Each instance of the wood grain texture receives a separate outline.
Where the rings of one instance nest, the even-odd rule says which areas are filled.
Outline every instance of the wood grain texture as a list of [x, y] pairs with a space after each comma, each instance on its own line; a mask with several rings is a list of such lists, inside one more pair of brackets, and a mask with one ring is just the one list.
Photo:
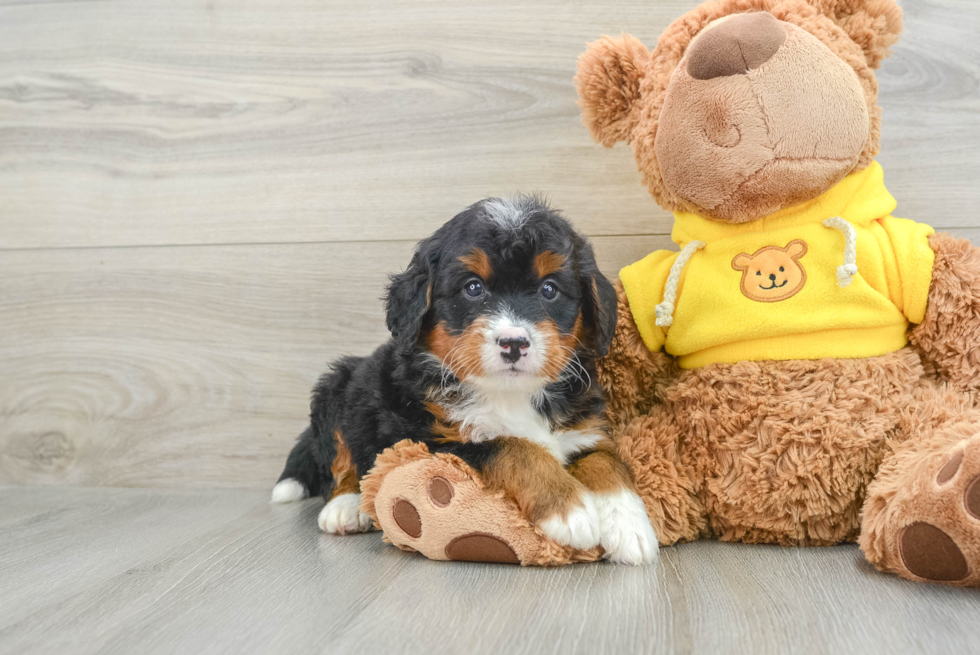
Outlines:
[[[2, 255], [4, 293], [0, 297], [0, 357], [8, 384], [0, 385], [0, 482], [124, 486], [269, 486], [277, 478], [292, 442], [307, 422], [309, 391], [330, 360], [344, 354], [368, 354], [387, 338], [380, 298], [389, 273], [400, 271], [411, 259], [412, 242], [352, 242], [335, 244], [308, 244], [8, 251]], [[598, 237], [594, 241], [600, 266], [609, 274], [669, 242], [663, 237]]]
[[[695, 5], [693, 0], [564, 3], [560, 0], [350, 3], [339, 0], [237, 0], [233, 2], [152, 0], [37, 2], [0, 2], [0, 198], [3, 204], [0, 248], [417, 239], [432, 231], [445, 217], [485, 195], [508, 194], [517, 189], [545, 191], [591, 235], [668, 234], [671, 221], [643, 189], [627, 146], [606, 150], [594, 144], [579, 120], [572, 75], [586, 41], [628, 30], [651, 47], [671, 20]], [[979, 4], [970, 0], [906, 1], [906, 34], [880, 72], [881, 102], [885, 109], [881, 160], [902, 214], [948, 228], [977, 225], [980, 131]]]
[[344, 537], [322, 535], [314, 524], [321, 500], [283, 506], [269, 506], [265, 492], [42, 488], [0, 488], [0, 562], [5, 563], [0, 601], [0, 652], [74, 654], [384, 652], [432, 654], [475, 653], [756, 653], [974, 653], [980, 596], [974, 591], [913, 583], [879, 573], [866, 564], [856, 547], [798, 549], [703, 542], [662, 549], [660, 566], [636, 568], [594, 563], [549, 570], [498, 565], [432, 562], [383, 544], [378, 533]]

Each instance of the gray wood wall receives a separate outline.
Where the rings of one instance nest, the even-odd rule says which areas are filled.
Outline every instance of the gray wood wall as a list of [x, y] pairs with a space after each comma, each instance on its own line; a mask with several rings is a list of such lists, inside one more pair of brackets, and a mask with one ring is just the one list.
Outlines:
[[[305, 418], [309, 388], [329, 360], [343, 353], [366, 354], [386, 337], [379, 298], [387, 275], [405, 267], [413, 244], [465, 206], [484, 196], [534, 190], [546, 192], [594, 241], [606, 274], [668, 243], [670, 220], [641, 186], [629, 149], [596, 147], [579, 121], [572, 79], [577, 56], [588, 40], [626, 30], [652, 45], [670, 20], [694, 5], [692, 0], [467, 2], [296, 0], [161, 0], [45, 2], [38, 0], [0, 0], [0, 483], [206, 487], [269, 487]], [[980, 241], [980, 3], [973, 0], [906, 1], [906, 35], [879, 74], [885, 123], [881, 162], [901, 214]]]

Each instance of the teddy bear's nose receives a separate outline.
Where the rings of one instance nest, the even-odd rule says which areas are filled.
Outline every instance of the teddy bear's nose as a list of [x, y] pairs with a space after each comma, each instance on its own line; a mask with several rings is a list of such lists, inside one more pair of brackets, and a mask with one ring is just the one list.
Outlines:
[[768, 12], [760, 11], [732, 16], [723, 22], [702, 32], [695, 40], [688, 52], [687, 70], [694, 79], [705, 80], [745, 73], [760, 66], [772, 58], [786, 38], [786, 31], [778, 19]]
[[774, 282], [776, 279], [776, 275], [774, 274], [770, 274], [769, 277], [770, 280]]

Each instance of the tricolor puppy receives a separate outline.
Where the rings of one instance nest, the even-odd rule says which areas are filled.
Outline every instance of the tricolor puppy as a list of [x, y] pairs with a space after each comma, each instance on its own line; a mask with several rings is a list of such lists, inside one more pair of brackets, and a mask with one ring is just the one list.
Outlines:
[[425, 443], [431, 451], [454, 453], [478, 471], [490, 491], [505, 491], [544, 533], [561, 544], [583, 549], [602, 544], [609, 559], [634, 565], [655, 560], [659, 546], [627, 467], [618, 459], [604, 420], [604, 399], [596, 378], [594, 359], [606, 353], [616, 324], [616, 295], [609, 281], [598, 271], [591, 247], [559, 213], [533, 197], [519, 196], [513, 200], [487, 199], [469, 207], [419, 244], [407, 271], [392, 278], [387, 295], [386, 319], [393, 338], [368, 357], [347, 357], [335, 363], [314, 388], [310, 425], [291, 452], [272, 499], [280, 503], [319, 493], [328, 501], [317, 520], [323, 531], [340, 534], [371, 529], [370, 517], [360, 512], [359, 482], [381, 451], [406, 438]]

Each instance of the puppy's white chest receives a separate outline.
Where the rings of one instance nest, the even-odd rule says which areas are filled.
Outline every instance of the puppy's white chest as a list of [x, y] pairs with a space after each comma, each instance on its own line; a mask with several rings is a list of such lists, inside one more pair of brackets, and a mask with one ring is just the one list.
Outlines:
[[565, 464], [572, 455], [592, 446], [600, 439], [601, 435], [581, 433], [577, 431], [553, 431], [547, 420], [532, 404], [532, 399], [525, 394], [481, 394], [453, 408], [450, 412], [451, 420], [459, 422], [462, 430], [467, 432], [471, 441], [480, 442], [502, 437], [512, 437], [523, 438], [543, 446], [561, 463]]

